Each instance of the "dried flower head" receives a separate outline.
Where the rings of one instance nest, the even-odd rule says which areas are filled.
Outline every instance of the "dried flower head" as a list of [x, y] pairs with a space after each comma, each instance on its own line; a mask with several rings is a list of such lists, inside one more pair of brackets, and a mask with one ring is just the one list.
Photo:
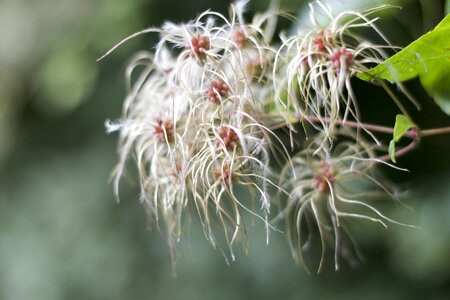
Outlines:
[[324, 150], [316, 151], [323, 138], [319, 136], [306, 149], [300, 152], [292, 158], [293, 168], [287, 166], [282, 173], [280, 185], [290, 193], [286, 206], [282, 209], [281, 216], [286, 219], [289, 242], [294, 258], [300, 262], [304, 262], [303, 256], [305, 251], [313, 246], [315, 233], [318, 232], [320, 239], [321, 254], [318, 271], [322, 269], [327, 247], [334, 249], [335, 269], [339, 269], [339, 256], [352, 261], [352, 245], [340, 242], [343, 240], [342, 233], [350, 236], [346, 221], [353, 219], [367, 220], [380, 224], [385, 227], [390, 223], [405, 225], [388, 217], [377, 209], [373, 200], [386, 198], [396, 200], [396, 197], [387, 184], [383, 184], [381, 180], [377, 178], [376, 166], [381, 163], [395, 167], [376, 158], [376, 146], [371, 146], [359, 138], [355, 140], [356, 134], [339, 130], [338, 134], [343, 135], [348, 140], [335, 144], [330, 152]]
[[213, 81], [212, 81], [210, 86], [208, 87], [207, 94], [209, 101], [217, 105], [221, 103], [227, 96], [229, 91], [229, 88], [227, 84], [221, 79]]
[[[353, 91], [350, 79], [357, 73], [366, 71], [371, 67], [387, 58], [384, 48], [393, 48], [374, 24], [377, 18], [371, 18], [371, 14], [390, 7], [385, 5], [368, 9], [343, 12], [334, 16], [331, 8], [321, 1], [317, 1], [310, 4], [310, 16], [312, 28], [305, 32], [303, 28], [299, 28], [298, 33], [286, 39], [278, 50], [276, 60], [276, 73], [280, 73], [279, 68], [288, 75], [275, 77], [274, 86], [278, 90], [277, 103], [285, 111], [288, 121], [290, 113], [294, 112], [304, 116], [313, 115], [323, 119], [328, 118], [332, 121], [322, 123], [323, 131], [328, 142], [332, 142], [336, 120], [346, 120], [350, 118], [360, 121], [360, 116], [356, 96]], [[357, 29], [366, 28], [371, 29], [386, 41], [385, 45], [374, 44], [357, 34]], [[319, 21], [319, 16], [325, 19]]]
[[211, 50], [211, 47], [209, 37], [206, 35], [200, 35], [199, 32], [196, 36], [192, 37], [192, 38], [189, 45], [191, 57], [196, 58], [198, 58], [200, 62], [204, 62], [205, 58], [206, 60], [207, 51]]
[[[120, 131], [121, 137], [119, 147], [120, 160], [114, 175], [116, 195], [127, 158], [134, 156], [139, 173], [142, 201], [146, 203], [153, 219], [157, 224], [161, 218], [167, 231], [167, 236], [173, 260], [176, 256], [175, 245], [182, 235], [183, 221], [188, 206], [195, 207], [207, 238], [214, 246], [219, 245], [212, 224], [214, 220], [219, 220], [232, 258], [234, 259], [233, 246], [240, 236], [245, 236], [242, 212], [246, 211], [260, 219], [269, 230], [268, 215], [270, 207], [267, 185], [274, 184], [269, 179], [269, 157], [268, 136], [272, 134], [270, 130], [262, 125], [255, 118], [271, 100], [268, 96], [270, 88], [262, 82], [254, 83], [246, 68], [248, 62], [258, 58], [266, 60], [273, 52], [269, 46], [273, 12], [255, 17], [252, 23], [244, 23], [243, 13], [246, 3], [241, 1], [232, 6], [231, 20], [218, 13], [208, 11], [200, 15], [196, 20], [183, 24], [165, 23], [161, 29], [149, 29], [139, 33], [159, 32], [161, 37], [154, 53], [141, 52], [132, 60], [127, 71], [129, 79], [136, 68], [143, 65], [144, 69], [132, 85], [124, 106], [124, 116], [118, 123], [108, 123], [108, 131]], [[237, 185], [243, 185], [257, 192], [261, 207], [261, 213], [249, 208], [236, 195], [233, 187]], [[170, 48], [182, 48], [176, 54]]]
[[[361, 128], [375, 140], [373, 134], [361, 123], [356, 96], [352, 90], [351, 79], [356, 73], [364, 71], [385, 59], [384, 46], [371, 43], [354, 32], [357, 28], [372, 28], [385, 40], [374, 24], [375, 20], [371, 15], [387, 6], [358, 11], [349, 11], [333, 16], [330, 8], [319, 0], [310, 5], [313, 26], [308, 32], [299, 32], [290, 37], [281, 35], [282, 45], [273, 45], [277, 11], [273, 5], [267, 12], [255, 15], [251, 22], [244, 21], [245, 1], [238, 1], [231, 6], [230, 19], [217, 12], [205, 11], [196, 19], [183, 24], [166, 23], [160, 28], [150, 28], [129, 36], [111, 49], [106, 55], [131, 38], [150, 32], [159, 33], [160, 39], [153, 52], [141, 51], [131, 61], [126, 72], [129, 91], [124, 103], [122, 120], [107, 123], [108, 132], [119, 131], [119, 161], [113, 175], [115, 195], [119, 196], [119, 184], [129, 158], [133, 159], [139, 174], [141, 199], [157, 227], [165, 230], [173, 262], [176, 257], [176, 246], [185, 231], [185, 219], [189, 211], [194, 211], [208, 241], [223, 252], [224, 256], [234, 258], [234, 245], [241, 241], [246, 248], [246, 230], [243, 214], [251, 215], [265, 226], [268, 235], [271, 228], [269, 216], [274, 196], [269, 191], [287, 195], [286, 203], [278, 217], [286, 220], [288, 237], [295, 258], [302, 262], [304, 250], [312, 243], [313, 232], [318, 232], [321, 242], [320, 271], [327, 246], [334, 247], [336, 270], [339, 256], [347, 257], [346, 244], [341, 242], [341, 232], [346, 232], [345, 221], [352, 219], [369, 220], [386, 226], [387, 222], [398, 223], [384, 215], [368, 199], [370, 188], [390, 198], [395, 198], [392, 192], [379, 181], [373, 171], [378, 162], [388, 164], [376, 156], [384, 150], [370, 144], [361, 133]], [[305, 149], [294, 156], [286, 150], [286, 142], [275, 129], [289, 127], [291, 147], [296, 137], [294, 125], [298, 120], [312, 123], [315, 135]], [[253, 201], [243, 201], [236, 192], [237, 186], [252, 191]], [[271, 160], [285, 164], [282, 174], [273, 174]], [[350, 118], [356, 132], [344, 126]], [[317, 14], [326, 15], [326, 23], [318, 21]], [[285, 121], [276, 124], [276, 119]]]

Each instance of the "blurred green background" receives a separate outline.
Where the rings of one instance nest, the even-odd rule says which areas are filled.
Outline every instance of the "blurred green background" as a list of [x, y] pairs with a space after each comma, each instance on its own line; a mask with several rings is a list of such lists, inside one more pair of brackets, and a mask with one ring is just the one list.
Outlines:
[[[116, 161], [116, 135], [105, 135], [104, 120], [119, 118], [125, 91], [123, 75], [127, 60], [137, 50], [151, 48], [157, 37], [149, 35], [133, 40], [99, 63], [95, 60], [123, 37], [148, 26], [159, 25], [165, 20], [187, 21], [208, 8], [227, 12], [229, 1], [135, 0], [1, 0], [0, 8], [0, 299], [291, 299], [450, 299], [450, 137], [438, 137], [425, 140], [419, 149], [398, 162], [412, 171], [408, 174], [386, 171], [405, 191], [403, 199], [412, 211], [387, 203], [384, 208], [390, 215], [404, 222], [422, 226], [417, 231], [392, 225], [387, 231], [368, 223], [357, 224], [356, 235], [366, 259], [353, 269], [342, 262], [342, 269], [334, 273], [331, 259], [322, 274], [307, 275], [303, 268], [294, 264], [284, 237], [279, 233], [272, 233], [269, 247], [264, 244], [264, 232], [257, 226], [251, 226], [249, 256], [239, 253], [237, 261], [228, 266], [219, 251], [212, 249], [195, 223], [181, 246], [176, 277], [172, 276], [166, 244], [158, 232], [150, 230], [144, 210], [139, 202], [136, 182], [125, 180], [119, 206], [114, 200], [108, 177]], [[444, 0], [382, 1], [349, 1], [353, 7], [375, 2], [402, 3], [404, 8], [383, 16], [379, 25], [395, 44], [404, 46], [435, 26], [443, 18]], [[363, 115], [367, 120], [392, 125], [396, 111], [384, 94], [356, 83], [356, 90], [361, 95]], [[421, 88], [417, 80], [407, 84], [424, 106], [422, 112], [414, 114], [418, 123], [424, 128], [450, 125], [450, 119], [439, 111]], [[281, 1], [281, 7], [296, 14], [303, 6], [303, 1]], [[266, 8], [268, 2], [259, 0], [251, 3], [249, 13]], [[290, 26], [286, 20], [280, 26]]]

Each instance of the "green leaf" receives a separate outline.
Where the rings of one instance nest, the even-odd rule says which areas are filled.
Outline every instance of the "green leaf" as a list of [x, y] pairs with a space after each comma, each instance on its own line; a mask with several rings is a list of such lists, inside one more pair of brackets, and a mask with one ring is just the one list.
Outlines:
[[434, 99], [437, 105], [439, 105], [446, 114], [450, 115], [450, 62], [448, 63], [436, 64], [436, 66], [433, 66], [433, 72], [430, 72], [421, 76], [420, 79], [423, 86], [427, 91]]
[[447, 0], [446, 2], [445, 9], [445, 13], [448, 14], [450, 13], [450, 0]]
[[430, 95], [434, 97], [438, 105], [448, 114], [450, 114], [450, 15], [447, 15], [432, 31], [427, 33], [387, 60], [367, 72], [358, 74], [359, 79], [370, 80], [376, 78], [384, 79], [393, 82], [400, 82], [412, 79], [419, 76], [424, 87]]
[[396, 163], [395, 152], [395, 141], [393, 140], [391, 140], [389, 146], [389, 155], [391, 159], [394, 163]]
[[403, 115], [400, 114], [396, 116], [396, 120], [394, 128], [393, 138], [394, 142], [398, 142], [404, 135], [409, 129], [416, 127], [416, 126], [410, 119]]
[[364, 80], [369, 80], [373, 78], [379, 78], [388, 80], [392, 82], [405, 81], [413, 78], [419, 75], [434, 71], [428, 66], [434, 62], [437, 62], [448, 61], [450, 57], [450, 14], [442, 22], [437, 25], [433, 31], [427, 33], [409, 45], [404, 49], [369, 71], [357, 76]]
[[403, 115], [400, 114], [396, 116], [396, 119], [393, 134], [393, 139], [390, 141], [389, 148], [388, 152], [391, 159], [394, 163], [396, 163], [395, 154], [395, 143], [401, 140], [402, 137], [412, 128], [418, 127], [410, 120], [410, 119]]

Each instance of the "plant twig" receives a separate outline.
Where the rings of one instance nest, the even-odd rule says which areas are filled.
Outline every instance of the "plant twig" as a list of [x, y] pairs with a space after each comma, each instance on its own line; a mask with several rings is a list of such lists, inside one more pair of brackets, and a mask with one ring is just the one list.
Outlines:
[[[406, 146], [396, 151], [395, 150], [394, 157], [397, 158], [403, 156], [414, 149], [419, 143], [420, 141], [420, 137], [416, 137], [418, 138], [411, 139], [413, 140]], [[387, 154], [377, 158], [380, 160], [385, 161], [387, 161], [391, 160], [391, 158], [389, 154]]]
[[[435, 128], [422, 130], [419, 129], [411, 130], [405, 133], [404, 136], [412, 140], [408, 145], [400, 149], [395, 152], [395, 157], [400, 157], [411, 151], [418, 145], [422, 137], [426, 137], [444, 134], [450, 134], [450, 127], [443, 127], [439, 128]], [[390, 127], [347, 120], [334, 120], [335, 124], [352, 128], [363, 128], [371, 131], [388, 134], [394, 134], [394, 128]], [[324, 117], [322, 118], [315, 116], [301, 116], [297, 114], [293, 114], [291, 116], [301, 122], [301, 121], [305, 120], [311, 123], [331, 123], [331, 118]], [[283, 115], [269, 114], [260, 114], [259, 117], [265, 119], [282, 119]], [[269, 129], [274, 130], [282, 128], [288, 125], [289, 121], [284, 121], [269, 127]], [[384, 161], [390, 160], [390, 155], [384, 155], [378, 158]]]
[[421, 130], [420, 133], [422, 137], [425, 136], [432, 136], [437, 135], [450, 133], [450, 127], [443, 127], [441, 128], [435, 128], [431, 129]]
[[[450, 127], [444, 128], [430, 129], [422, 131], [417, 129], [406, 132], [404, 136], [412, 140], [408, 145], [396, 151], [394, 155], [396, 158], [403, 156], [414, 149], [419, 143], [422, 136], [427, 136], [446, 133], [450, 133]], [[388, 134], [394, 134], [394, 128], [373, 124], [369, 124], [353, 121], [334, 120], [336, 124], [341, 126], [345, 126], [353, 128], [364, 128], [371, 131]], [[323, 122], [328, 123], [332, 122], [330, 118], [321, 118], [314, 116], [300, 116], [293, 113], [293, 117], [300, 121], [306, 120], [312, 123]], [[284, 121], [270, 127], [271, 130], [279, 129], [288, 125], [288, 121]], [[268, 114], [264, 114], [259, 117], [274, 119], [283, 117], [280, 115]], [[389, 154], [386, 154], [377, 158], [378, 160], [387, 161], [391, 159]]]
[[[370, 124], [353, 121], [345, 120], [347, 121], [339, 120], [333, 121], [338, 125], [354, 128], [364, 128], [368, 130], [383, 133], [389, 134], [393, 134], [394, 130], [392, 127], [383, 126], [374, 124]], [[320, 122], [331, 123], [331, 119], [326, 117], [320, 118], [316, 116], [300, 116], [296, 114], [291, 115], [299, 121], [306, 120], [312, 123], [316, 123]], [[271, 119], [284, 118], [280, 115], [270, 114], [263, 114], [259, 117]], [[288, 125], [287, 121], [282, 122], [271, 126], [270, 129], [273, 130], [278, 129]], [[408, 132], [405, 136], [413, 138]]]

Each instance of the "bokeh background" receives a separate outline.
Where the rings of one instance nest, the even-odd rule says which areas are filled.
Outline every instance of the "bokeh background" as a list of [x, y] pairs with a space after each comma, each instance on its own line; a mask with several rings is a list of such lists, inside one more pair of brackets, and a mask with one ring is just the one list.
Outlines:
[[[226, 13], [230, 1], [184, 0], [0, 0], [0, 300], [29, 299], [366, 299], [450, 299], [450, 138], [443, 136], [424, 140], [419, 149], [399, 161], [399, 165], [409, 167], [410, 173], [401, 174], [385, 170], [387, 175], [404, 190], [403, 200], [412, 210], [389, 203], [383, 208], [393, 217], [422, 228], [417, 230], [394, 226], [384, 230], [372, 224], [358, 223], [355, 232], [366, 259], [357, 266], [351, 267], [343, 263], [340, 271], [334, 272], [331, 259], [321, 274], [308, 275], [302, 267], [294, 264], [284, 237], [278, 233], [272, 233], [269, 247], [264, 244], [264, 232], [257, 226], [251, 226], [249, 255], [239, 254], [235, 263], [227, 265], [219, 251], [212, 249], [199, 230], [198, 224], [193, 224], [188, 237], [181, 245], [176, 278], [172, 274], [166, 244], [158, 232], [149, 228], [147, 218], [139, 201], [136, 181], [126, 181], [123, 185], [120, 205], [116, 203], [108, 179], [116, 160], [116, 135], [105, 135], [104, 120], [120, 118], [121, 104], [126, 92], [123, 76], [127, 60], [137, 50], [151, 48], [157, 37], [150, 35], [133, 40], [99, 63], [95, 60], [123, 37], [148, 26], [159, 25], [165, 20], [186, 21], [209, 8]], [[354, 7], [383, 2], [403, 5], [403, 9], [383, 14], [379, 25], [395, 44], [404, 46], [435, 26], [444, 16], [444, 0], [369, 1], [336, 1]], [[391, 125], [397, 112], [383, 93], [355, 83], [361, 99], [363, 114], [370, 121]], [[440, 111], [422, 89], [417, 80], [407, 84], [423, 105], [422, 111], [413, 115], [422, 128], [450, 125], [450, 119]], [[302, 11], [303, 1], [281, 0], [281, 8], [296, 14]], [[267, 1], [253, 0], [248, 15], [267, 6]], [[290, 27], [288, 21], [280, 21], [280, 27]]]

